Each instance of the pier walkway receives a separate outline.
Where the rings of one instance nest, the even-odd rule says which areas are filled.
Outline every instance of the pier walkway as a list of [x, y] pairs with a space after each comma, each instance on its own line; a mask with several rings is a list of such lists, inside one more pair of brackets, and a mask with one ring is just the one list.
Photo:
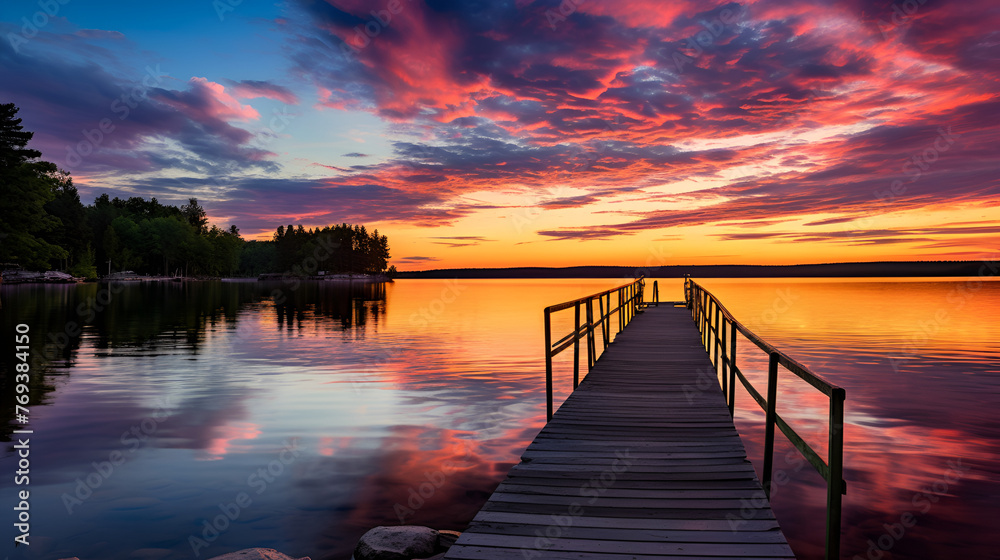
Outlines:
[[[547, 423], [446, 556], [450, 559], [529, 559], [762, 558], [794, 558], [737, 433], [718, 376], [718, 365], [706, 354], [705, 337], [692, 320], [692, 311], [685, 307], [669, 305], [636, 310], [634, 317], [593, 363], [593, 367]], [[596, 330], [595, 319], [587, 319], [591, 333]], [[605, 317], [602, 301], [601, 328]]]

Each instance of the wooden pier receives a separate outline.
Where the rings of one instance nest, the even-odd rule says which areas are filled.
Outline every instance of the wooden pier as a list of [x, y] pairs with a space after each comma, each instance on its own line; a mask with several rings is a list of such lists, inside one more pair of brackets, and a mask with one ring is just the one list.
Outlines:
[[[733, 380], [726, 389], [726, 372], [749, 385], [726, 351], [724, 328], [720, 337], [719, 320], [729, 318], [735, 356], [735, 329], [745, 328], [717, 304], [715, 327], [711, 326], [707, 292], [686, 288], [687, 304], [645, 307], [640, 280], [636, 288], [622, 287], [546, 309], [546, 358], [551, 396], [551, 357], [566, 348], [574, 348], [574, 390], [551, 418], [445, 557], [451, 559], [614, 559], [794, 558], [732, 420]], [[549, 313], [576, 307], [575, 331], [553, 344], [549, 332]], [[589, 374], [579, 383], [579, 341], [586, 339]], [[773, 450], [774, 396], [768, 391], [773, 408], [768, 411], [768, 440]], [[840, 486], [831, 485], [836, 495], [836, 540], [839, 545]], [[611, 343], [611, 315], [619, 313], [619, 331]], [[827, 464], [799, 448], [812, 463]], [[780, 429], [795, 433], [778, 417]], [[594, 317], [594, 301], [599, 302], [600, 316]], [[612, 308], [611, 296], [617, 292], [617, 308]], [[761, 403], [760, 395], [751, 386], [748, 390]], [[841, 484], [838, 462], [834, 474]], [[598, 360], [597, 347], [604, 346]]]

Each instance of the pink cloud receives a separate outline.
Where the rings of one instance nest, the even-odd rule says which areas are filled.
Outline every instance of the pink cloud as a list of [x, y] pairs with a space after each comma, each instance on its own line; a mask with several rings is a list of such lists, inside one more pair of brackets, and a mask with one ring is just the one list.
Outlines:
[[243, 105], [233, 96], [225, 92], [225, 87], [221, 84], [209, 81], [205, 78], [193, 77], [190, 82], [194, 88], [204, 88], [214, 102], [210, 105], [208, 112], [220, 120], [239, 120], [243, 121], [258, 120], [260, 115], [251, 105]]
[[287, 88], [264, 81], [245, 80], [237, 83], [233, 87], [233, 91], [236, 96], [243, 99], [266, 98], [276, 100], [291, 105], [296, 105], [300, 102], [296, 94]]

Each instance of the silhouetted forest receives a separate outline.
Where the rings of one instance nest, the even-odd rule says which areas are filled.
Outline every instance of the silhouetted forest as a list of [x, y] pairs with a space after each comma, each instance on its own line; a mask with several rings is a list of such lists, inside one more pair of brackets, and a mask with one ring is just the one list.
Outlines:
[[307, 230], [301, 225], [279, 226], [270, 241], [245, 241], [234, 224], [228, 230], [209, 225], [206, 213], [195, 198], [178, 207], [139, 197], [124, 199], [101, 194], [92, 205], [84, 206], [69, 174], [41, 158], [41, 153], [26, 147], [34, 133], [23, 130], [14, 104], [0, 104], [0, 182], [4, 188], [0, 203], [0, 263], [14, 263], [30, 270], [59, 269], [87, 279], [115, 271], [170, 275], [179, 272], [187, 276], [246, 276], [270, 273], [314, 274], [318, 269], [333, 272], [379, 273], [386, 271], [389, 250], [387, 238], [375, 230], [369, 233], [365, 226], [344, 224]]
[[[244, 274], [254, 275], [266, 272], [287, 271], [297, 274], [309, 274], [321, 269], [330, 273], [348, 273], [352, 272], [374, 274], [386, 271], [389, 255], [388, 238], [375, 230], [369, 233], [364, 225], [344, 224], [306, 230], [302, 225], [279, 226], [270, 241], [247, 241], [243, 248], [239, 269]], [[392, 267], [388, 270], [392, 273], [396, 270]]]

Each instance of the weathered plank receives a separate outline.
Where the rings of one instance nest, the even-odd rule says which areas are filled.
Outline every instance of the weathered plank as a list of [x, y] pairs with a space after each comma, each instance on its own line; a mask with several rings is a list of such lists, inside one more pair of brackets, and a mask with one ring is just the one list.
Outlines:
[[795, 558], [772, 512], [728, 412], [715, 372], [686, 308], [660, 307], [645, 310], [623, 331], [532, 442], [445, 558], [457, 559], [511, 559], [669, 558], [674, 559]]
[[[731, 531], [733, 523], [727, 520], [680, 520], [634, 519], [629, 522], [632, 529], [649, 529], [699, 531]], [[533, 525], [548, 526], [554, 522], [550, 515], [542, 515], [480, 511], [472, 523], [502, 523], [514, 525], [529, 524]], [[620, 529], [621, 520], [617, 518], [605, 518], [598, 516], [581, 516], [574, 519], [572, 527], [584, 527]], [[761, 531], [776, 531], [779, 527], [777, 522], [773, 520], [740, 520], [740, 528], [744, 531], [750, 532]]]
[[[685, 542], [708, 543], [712, 542], [727, 543], [785, 543], [782, 533], [773, 530], [739, 533], [728, 530], [684, 530], [651, 528], [623, 529], [618, 527], [612, 528], [578, 527], [569, 526], [561, 529], [561, 535], [567, 538], [585, 539], [639, 541], [646, 542]], [[497, 522], [478, 522], [473, 525], [475, 532], [503, 535], [537, 536], [540, 527], [544, 532], [545, 524], [525, 524]]]

